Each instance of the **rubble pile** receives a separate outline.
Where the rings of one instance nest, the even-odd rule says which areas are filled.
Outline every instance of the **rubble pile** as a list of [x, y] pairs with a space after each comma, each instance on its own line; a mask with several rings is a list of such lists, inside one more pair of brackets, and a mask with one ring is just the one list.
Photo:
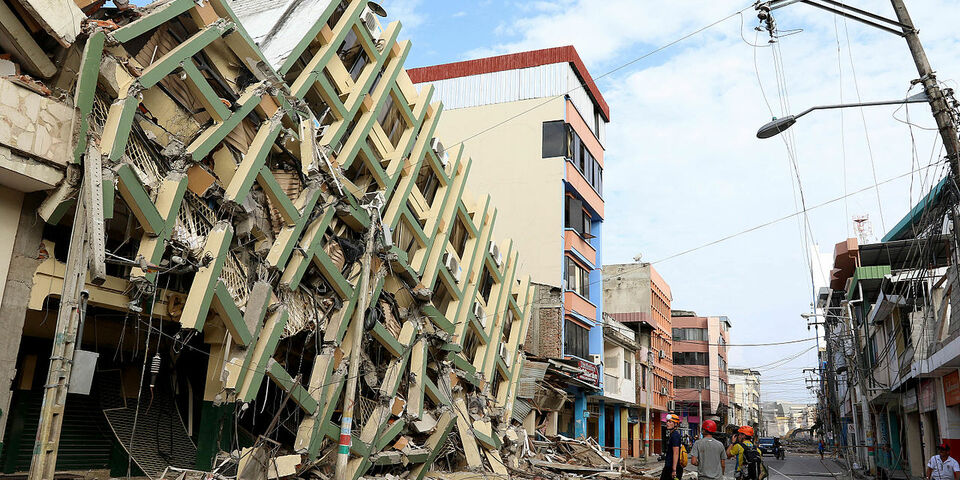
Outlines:
[[[347, 477], [423, 478], [431, 471], [505, 476], [525, 471], [574, 472], [571, 462], [596, 473], [619, 472], [623, 467], [594, 444], [560, 438], [552, 453], [532, 447], [514, 412], [525, 362], [523, 348], [533, 290], [510, 243], [499, 244], [491, 237], [495, 212], [487, 197], [475, 200], [463, 187], [471, 161], [461, 147], [446, 149], [433, 134], [442, 107], [431, 103], [431, 88], [418, 92], [402, 69], [410, 42], [398, 42], [399, 23], [382, 28], [365, 1], [293, 1], [266, 25], [245, 26], [226, 0], [162, 0], [142, 8], [85, 0], [13, 0], [22, 32], [3, 33], [0, 89], [11, 88], [43, 107], [21, 124], [49, 125], [47, 144], [24, 145], [17, 150], [52, 171], [39, 214], [51, 227], [42, 247], [52, 254], [41, 263], [32, 302], [39, 311], [50, 294], [66, 297], [71, 264], [87, 271], [88, 304], [115, 328], [117, 382], [134, 391], [109, 419], [117, 441], [145, 476], [156, 479], [223, 478], [333, 478], [337, 453], [349, 454]], [[199, 434], [173, 422], [195, 458], [171, 456], [152, 431], [161, 420], [171, 423], [185, 403], [197, 414]], [[525, 384], [524, 400], [558, 408], [564, 401], [562, 389]], [[345, 403], [349, 357], [360, 350], [355, 402]], [[56, 446], [36, 456], [35, 465], [55, 465]], [[354, 325], [364, 331], [357, 344], [348, 333]], [[50, 144], [61, 149], [49, 160]]]

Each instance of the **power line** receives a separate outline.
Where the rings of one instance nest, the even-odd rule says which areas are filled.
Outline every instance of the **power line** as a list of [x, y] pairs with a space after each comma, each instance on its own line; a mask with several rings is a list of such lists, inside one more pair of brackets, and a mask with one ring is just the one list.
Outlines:
[[895, 176], [879, 182], [874, 185], [868, 186], [847, 194], [814, 205], [807, 208], [769, 221], [720, 238], [706, 243], [671, 255], [649, 263], [653, 264], [660, 263], [702, 249], [760, 229], [803, 214], [807, 212], [839, 201], [851, 196], [876, 188], [876, 187], [933, 167], [934, 167], [944, 162], [940, 161], [935, 163]]

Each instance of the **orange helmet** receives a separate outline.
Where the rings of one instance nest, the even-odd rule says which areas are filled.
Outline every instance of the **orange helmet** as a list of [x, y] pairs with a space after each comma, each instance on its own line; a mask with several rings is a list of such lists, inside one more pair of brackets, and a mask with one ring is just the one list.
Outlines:
[[753, 427], [749, 426], [741, 426], [738, 430], [738, 432], [753, 438], [754, 434], [754, 430]]
[[707, 420], [703, 422], [702, 429], [707, 432], [714, 433], [716, 433], [717, 429], [717, 427], [716, 423], [712, 420]]
[[668, 414], [666, 417], [666, 421], [671, 421], [676, 423], [680, 423], [680, 418], [678, 415], [674, 414]]

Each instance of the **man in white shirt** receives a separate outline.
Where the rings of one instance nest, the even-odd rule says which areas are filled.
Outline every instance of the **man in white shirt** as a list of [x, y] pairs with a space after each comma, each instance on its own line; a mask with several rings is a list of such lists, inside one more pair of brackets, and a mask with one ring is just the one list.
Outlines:
[[949, 445], [944, 442], [938, 446], [938, 455], [934, 456], [928, 461], [925, 478], [928, 480], [960, 480], [960, 464], [949, 455], [950, 451]]

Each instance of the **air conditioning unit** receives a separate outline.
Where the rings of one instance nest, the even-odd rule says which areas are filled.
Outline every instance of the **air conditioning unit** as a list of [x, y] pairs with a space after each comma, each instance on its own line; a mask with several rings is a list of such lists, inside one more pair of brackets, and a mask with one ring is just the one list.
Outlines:
[[442, 166], [446, 168], [449, 162], [449, 158], [442, 143], [438, 138], [434, 137], [431, 141], [431, 147], [439, 160]]
[[449, 271], [454, 278], [457, 283], [460, 283], [462, 270], [460, 266], [457, 258], [453, 255], [449, 253], [445, 253], [443, 261], [444, 265]]
[[660, 394], [663, 395], [667, 395], [667, 389], [665, 387], [661, 387]]
[[499, 247], [494, 241], [490, 241], [489, 246], [489, 252], [498, 267], [502, 267], [502, 256], [500, 252]]
[[485, 315], [483, 308], [479, 302], [475, 302], [473, 305], [473, 312], [475, 316], [476, 316], [482, 327], [486, 328]]
[[659, 359], [664, 359], [666, 355], [665, 354], [664, 350], [660, 349], [662, 350], [659, 350]]
[[672, 412], [676, 410], [675, 400], [669, 400], [667, 403], [667, 410], [668, 412]]

